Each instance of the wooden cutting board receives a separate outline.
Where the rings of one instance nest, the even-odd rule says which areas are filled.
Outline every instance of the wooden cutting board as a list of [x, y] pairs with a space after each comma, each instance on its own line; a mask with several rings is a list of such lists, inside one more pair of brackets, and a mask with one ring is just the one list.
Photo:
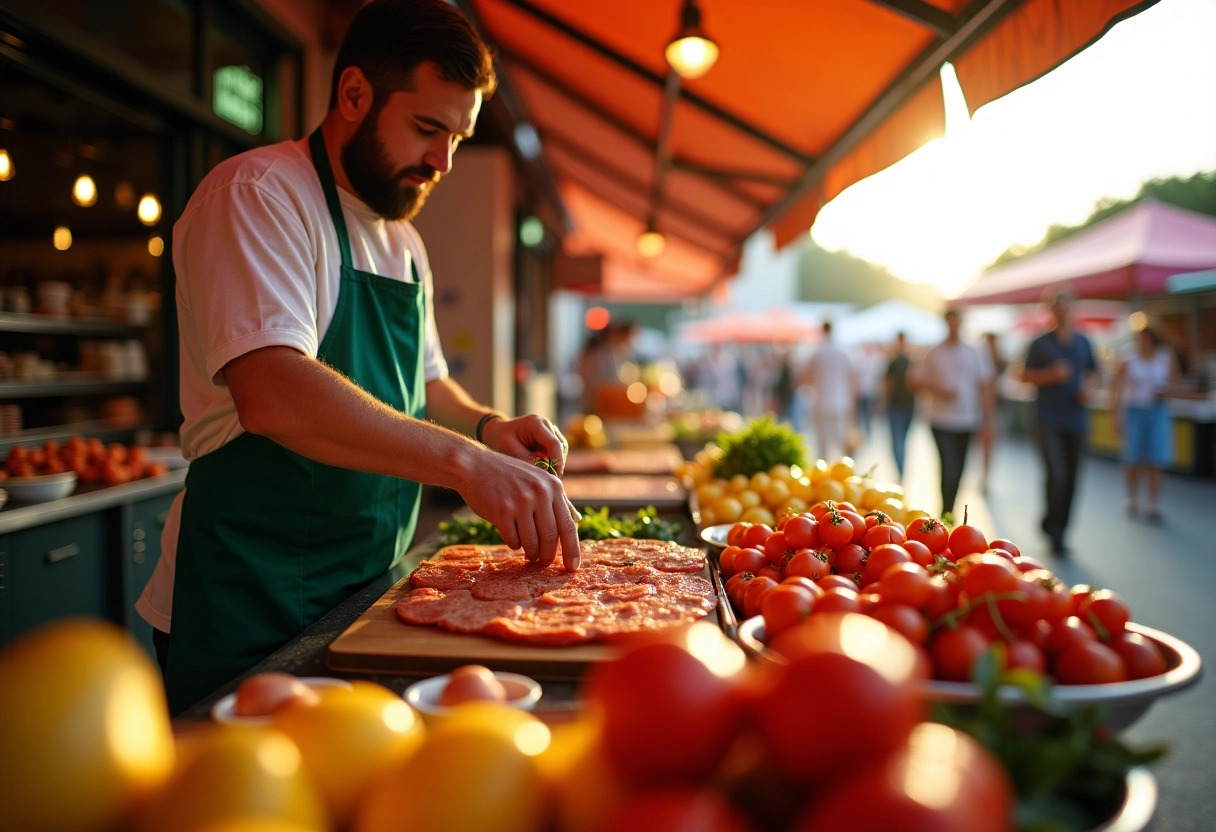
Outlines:
[[[588, 667], [615, 657], [619, 651], [615, 646], [597, 643], [559, 647], [518, 644], [480, 636], [448, 632], [437, 627], [406, 624], [396, 617], [395, 607], [399, 599], [410, 590], [408, 576], [398, 582], [331, 643], [327, 652], [326, 664], [331, 670], [356, 673], [407, 674], [445, 672], [466, 664], [482, 664], [492, 669], [523, 673], [538, 679], [579, 680]], [[718, 596], [718, 609], [710, 613], [710, 619], [725, 627], [721, 611], [729, 608], [720, 583], [713, 580], [708, 563], [702, 576], [714, 583]]]
[[667, 475], [589, 474], [568, 474], [561, 479], [569, 500], [577, 507], [590, 506], [595, 507], [606, 506], [611, 509], [641, 508], [652, 505], [657, 509], [683, 508], [688, 500], [687, 491], [676, 477]]

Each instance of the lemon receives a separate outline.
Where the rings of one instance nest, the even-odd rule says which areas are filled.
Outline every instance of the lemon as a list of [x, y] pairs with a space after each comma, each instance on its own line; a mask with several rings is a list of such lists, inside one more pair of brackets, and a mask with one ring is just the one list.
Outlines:
[[174, 745], [161, 678], [145, 652], [119, 626], [97, 619], [64, 619], [24, 634], [0, 651], [0, 795], [0, 828], [33, 832], [69, 832], [111, 829], [166, 781], [174, 766]]

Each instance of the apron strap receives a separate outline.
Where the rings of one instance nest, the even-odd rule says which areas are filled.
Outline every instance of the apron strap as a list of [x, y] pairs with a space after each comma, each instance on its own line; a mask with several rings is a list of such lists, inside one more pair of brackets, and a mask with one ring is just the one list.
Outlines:
[[321, 183], [338, 241], [342, 266], [352, 268], [352, 260], [348, 233], [333, 177], [326, 147], [323, 139], [321, 127], [319, 125], [308, 138], [313, 163]]

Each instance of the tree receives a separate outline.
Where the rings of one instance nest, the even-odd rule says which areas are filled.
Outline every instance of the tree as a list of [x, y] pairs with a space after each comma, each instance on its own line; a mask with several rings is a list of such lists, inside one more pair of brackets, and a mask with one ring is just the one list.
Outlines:
[[851, 303], [863, 308], [895, 297], [927, 310], [938, 311], [944, 302], [937, 288], [929, 284], [914, 283], [897, 278], [884, 268], [843, 251], [829, 251], [820, 247], [810, 240], [810, 236], [799, 251], [797, 297], [799, 301], [827, 303]]

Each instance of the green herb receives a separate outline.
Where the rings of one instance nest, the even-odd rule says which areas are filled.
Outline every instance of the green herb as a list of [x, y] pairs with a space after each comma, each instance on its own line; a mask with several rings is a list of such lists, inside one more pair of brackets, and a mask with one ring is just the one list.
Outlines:
[[742, 430], [732, 433], [721, 433], [715, 440], [722, 452], [715, 466], [715, 477], [727, 479], [738, 474], [749, 476], [761, 471], [769, 471], [775, 464], [806, 467], [807, 454], [802, 436], [788, 424], [775, 422], [771, 416], [763, 416], [749, 422]]
[[[610, 515], [607, 506], [598, 509], [585, 508], [578, 526], [580, 540], [596, 540], [618, 538], [651, 539], [670, 541], [677, 541], [684, 529], [683, 520], [677, 517], [660, 517], [655, 507], [649, 506], [631, 514]], [[464, 521], [454, 516], [451, 520], [441, 521], [438, 525], [441, 545], [471, 544], [476, 545], [491, 545], [504, 543], [501, 537], [492, 524], [478, 516]]]
[[[1075, 707], [1055, 699], [1051, 682], [1040, 674], [1021, 669], [1003, 672], [1003, 650], [999, 644], [977, 661], [973, 678], [982, 695], [976, 706], [934, 704], [934, 719], [973, 736], [995, 754], [1010, 775], [1017, 795], [1016, 825], [1019, 832], [1068, 832], [1091, 829], [1116, 810], [1128, 769], [1158, 760], [1166, 751], [1162, 745], [1138, 751], [1130, 749], [1102, 725], [1103, 710], [1095, 706]], [[1018, 687], [1032, 708], [1013, 708], [999, 700], [998, 691], [1003, 684]]]
[[533, 465], [544, 469], [555, 475], [558, 475], [558, 467], [560, 460], [556, 459], [538, 458], [533, 460]]

